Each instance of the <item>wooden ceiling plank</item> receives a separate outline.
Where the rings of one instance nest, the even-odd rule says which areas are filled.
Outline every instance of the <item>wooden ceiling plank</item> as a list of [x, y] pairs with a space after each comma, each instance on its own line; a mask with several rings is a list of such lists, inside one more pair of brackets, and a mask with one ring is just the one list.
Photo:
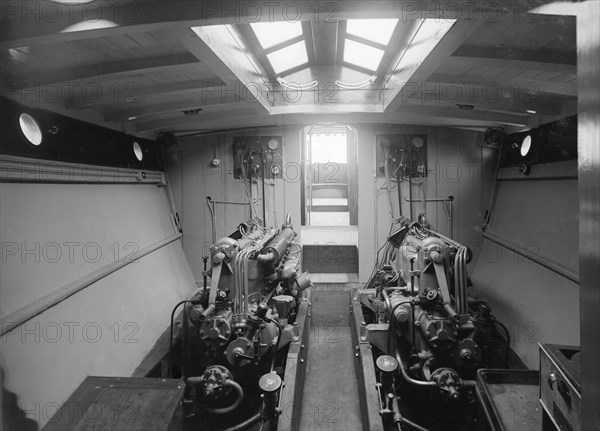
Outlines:
[[544, 71], [550, 70], [560, 72], [565, 72], [576, 73], [576, 66], [567, 64], [557, 63], [543, 62], [532, 60], [519, 60], [503, 58], [485, 57], [487, 56], [477, 57], [468, 57], [456, 55], [453, 55], [448, 58], [447, 64], [470, 64], [477, 67], [504, 67], [509, 68], [511, 67], [525, 69], [536, 69]]
[[548, 49], [544, 48], [540, 49], [526, 49], [522, 47], [497, 47], [481, 46], [463, 45], [452, 54], [457, 57], [480, 57], [494, 59], [498, 59], [520, 61], [531, 61], [541, 63], [549, 63], [571, 65], [576, 65], [576, 58], [575, 47], [571, 50], [566, 50]]
[[141, 58], [146, 57], [150, 54], [145, 48], [129, 37], [126, 33], [125, 35], [119, 35], [109, 36], [104, 39], [113, 46], [117, 52], [121, 50], [120, 58], [123, 58], [125, 54], [129, 55], [135, 58]]
[[[419, 49], [419, 60], [415, 61], [411, 64], [401, 67], [399, 71], [392, 75], [386, 86], [393, 89], [384, 102], [384, 107], [386, 112], [395, 111], [402, 103], [403, 90], [408, 82], [418, 85], [428, 79], [452, 54], [463, 43], [483, 24], [483, 20], [458, 20], [443, 34], [438, 34], [436, 38], [430, 38], [419, 46], [412, 49]], [[419, 31], [416, 32], [415, 38], [419, 37]], [[411, 49], [410, 45], [406, 52]], [[399, 64], [402, 65], [403, 58]]]
[[172, 69], [182, 65], [196, 63], [199, 59], [188, 53], [177, 54], [164, 56], [155, 56], [139, 59], [132, 59], [110, 62], [105, 62], [74, 67], [52, 71], [47, 71], [29, 75], [21, 75], [17, 77], [20, 88], [29, 88], [35, 86], [41, 86], [53, 83], [72, 81], [89, 80], [89, 81], [110, 79], [116, 76], [134, 72], [141, 74], [148, 74], [159, 71]]
[[[198, 94], [184, 94], [187, 100], [183, 100], [164, 104], [145, 106], [137, 108], [133, 107], [126, 109], [114, 109], [109, 107], [104, 115], [105, 121], [110, 122], [118, 122], [145, 119], [163, 114], [178, 112], [182, 112], [186, 110], [199, 109], [203, 109], [219, 107], [230, 107], [234, 109], [248, 103], [246, 102], [236, 102], [224, 103], [222, 98], [218, 97], [203, 97]], [[192, 100], [188, 99], [193, 96]]]
[[180, 42], [195, 56], [205, 64], [229, 87], [234, 91], [240, 100], [257, 101], [255, 105], [259, 112], [270, 113], [271, 105], [267, 98], [272, 89], [267, 81], [268, 75], [256, 60], [252, 61], [247, 55], [245, 46], [240, 46], [242, 35], [235, 36], [233, 32], [238, 29], [220, 26], [194, 27]]
[[122, 60], [126, 58], [136, 58], [127, 51], [124, 51], [117, 47], [112, 44], [108, 39], [112, 35], [106, 35], [108, 36], [100, 37], [88, 40], [88, 43], [95, 47], [105, 55], [111, 61], [115, 61]]
[[[101, 2], [94, 7], [94, 20], [102, 19], [115, 23], [114, 27], [81, 31], [61, 32], [73, 25], [84, 21], [89, 14], [89, 5], [51, 3], [46, 0], [29, 0], [25, 2], [12, 2], [2, 9], [2, 25], [0, 29], [1, 50], [9, 47], [100, 37], [106, 35], [129, 34], [133, 31], [154, 31], [173, 27], [188, 28], [201, 25], [230, 24], [258, 21], [284, 21], [289, 15], [288, 2], [270, 2], [262, 7], [263, 13], [257, 15], [255, 7], [244, 7], [244, 3], [237, 0], [223, 0], [216, 2], [191, 3], [184, 0], [177, 0], [165, 2]], [[316, 7], [314, 0], [296, 0], [294, 5], [304, 19], [322, 20], [328, 17], [340, 20], [352, 18], [400, 18], [404, 21], [413, 19], [430, 18], [444, 19], [448, 13], [438, 0], [424, 0], [417, 2], [396, 1], [358, 2], [350, 1], [332, 2]], [[515, 5], [523, 11], [530, 9], [530, 0], [515, 0], [506, 4], [491, 0], [482, 0], [477, 2], [466, 2], [461, 12], [462, 16], [484, 16], [489, 5], [494, 4], [494, 10], [501, 10], [508, 16], [514, 16]], [[550, 4], [554, 0], [537, 0], [536, 5]], [[45, 15], [53, 18], [44, 20]], [[452, 7], [452, 11], [456, 10], [457, 5]]]
[[161, 120], [154, 120], [138, 122], [134, 122], [134, 125], [137, 132], [159, 131], [175, 125], [189, 125], [203, 121], [216, 120], [225, 117], [230, 119], [239, 116], [248, 116], [256, 113], [254, 107], [244, 107], [246, 108], [235, 109], [224, 111], [219, 111], [201, 112], [197, 115], [187, 116], [183, 114], [179, 116]]
[[[349, 124], [399, 124], [432, 125], [431, 119], [421, 114], [398, 112], [389, 113], [372, 112], [326, 114], [318, 113], [302, 113], [283, 115], [259, 116], [237, 116], [234, 123], [236, 128], [278, 125], [303, 125], [323, 122]], [[232, 119], [222, 116], [213, 120], [204, 120], [200, 118], [188, 124], [170, 124], [166, 120], [161, 130], [179, 133], [192, 133], [205, 130], [221, 130], [232, 129]], [[490, 127], [495, 127], [504, 125], [493, 121], [481, 120], [465, 121], [459, 118], [445, 117], [436, 117], [433, 124], [442, 127], [472, 128], [476, 127], [484, 130]], [[509, 133], [523, 128], [504, 124], [505, 128]]]
[[218, 91], [224, 85], [217, 79], [208, 80], [186, 81], [171, 83], [166, 85], [148, 86], [141, 85], [132, 80], [127, 81], [130, 86], [130, 91], [123, 91], [117, 95], [115, 92], [102, 92], [99, 96], [92, 99], [79, 94], [71, 100], [66, 101], [66, 107], [71, 110], [85, 109], [90, 107], [118, 103], [127, 103], [127, 99], [137, 100], [137, 99], [149, 96], [172, 94], [181, 93], [197, 90], [208, 92]]
[[440, 74], [436, 73], [430, 76], [429, 81], [443, 83], [461, 84], [473, 87], [481, 87], [488, 88], [493, 90], [498, 89], [505, 88], [511, 91], [516, 91], [523, 95], [539, 93], [575, 97], [577, 93], [577, 86], [573, 84], [544, 81], [538, 81], [534, 79], [524, 78], [519, 77], [506, 79], [501, 77], [488, 78], [477, 75], [458, 75]]
[[166, 55], [173, 54], [173, 51], [165, 46], [153, 37], [150, 33], [146, 32], [142, 32], [140, 33], [133, 33], [128, 35], [129, 38], [134, 41], [142, 47], [149, 53], [155, 55]]

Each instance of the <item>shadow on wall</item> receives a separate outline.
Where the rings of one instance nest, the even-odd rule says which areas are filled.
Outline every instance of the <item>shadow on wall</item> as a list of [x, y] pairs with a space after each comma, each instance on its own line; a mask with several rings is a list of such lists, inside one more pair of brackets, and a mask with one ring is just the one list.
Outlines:
[[2, 367], [0, 367], [0, 373], [2, 384], [2, 430], [9, 431], [38, 431], [39, 427], [36, 421], [26, 417], [26, 412], [20, 408], [16, 394], [5, 389], [4, 382], [4, 371]]

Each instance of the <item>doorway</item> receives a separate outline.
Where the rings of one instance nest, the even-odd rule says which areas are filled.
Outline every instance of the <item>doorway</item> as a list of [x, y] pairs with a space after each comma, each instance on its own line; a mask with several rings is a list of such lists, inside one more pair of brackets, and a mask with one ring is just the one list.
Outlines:
[[356, 138], [355, 130], [347, 125], [314, 125], [304, 128], [302, 155], [303, 160], [302, 209], [302, 225], [301, 234], [305, 269], [318, 278], [314, 279], [329, 282], [347, 282], [357, 280], [358, 266], [358, 199], [357, 186], [358, 172]]
[[304, 195], [302, 211], [303, 215], [302, 226], [349, 226], [358, 224], [357, 189], [357, 170], [355, 142], [355, 135], [352, 129], [346, 125], [334, 126], [309, 126], [305, 130], [303, 154], [304, 164], [303, 187]]

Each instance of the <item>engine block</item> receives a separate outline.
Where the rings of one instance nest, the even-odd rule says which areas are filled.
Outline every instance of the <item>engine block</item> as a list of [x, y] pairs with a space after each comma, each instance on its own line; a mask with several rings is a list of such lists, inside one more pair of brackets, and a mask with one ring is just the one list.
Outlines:
[[244, 429], [256, 423], [268, 421], [273, 430], [277, 420], [276, 407], [285, 368], [286, 351], [291, 342], [298, 342], [301, 336], [298, 315], [301, 303], [306, 300], [304, 292], [312, 283], [307, 273], [301, 273], [301, 247], [294, 239], [296, 235], [289, 217], [280, 229], [267, 229], [253, 222], [243, 223], [229, 236], [218, 240], [210, 247], [210, 269], [206, 268], [205, 274], [210, 277], [210, 282], [192, 294], [186, 302], [183, 313], [181, 375], [187, 386], [183, 412], [189, 428], [200, 429]]
[[[387, 428], [393, 429], [402, 423], [423, 430], [402, 416], [398, 402], [400, 389], [406, 391], [403, 396], [434, 405], [447, 405], [450, 411], [466, 408], [474, 397], [476, 371], [483, 366], [497, 365], [492, 354], [491, 347], [497, 338], [496, 321], [486, 301], [467, 295], [471, 283], [466, 270], [472, 252], [462, 244], [404, 218], [399, 227], [390, 237], [378, 255], [377, 264], [366, 286], [353, 294], [352, 302], [358, 343], [369, 343], [377, 377], [377, 408]], [[363, 362], [364, 367], [373, 366]], [[462, 425], [452, 424], [459, 429]]]

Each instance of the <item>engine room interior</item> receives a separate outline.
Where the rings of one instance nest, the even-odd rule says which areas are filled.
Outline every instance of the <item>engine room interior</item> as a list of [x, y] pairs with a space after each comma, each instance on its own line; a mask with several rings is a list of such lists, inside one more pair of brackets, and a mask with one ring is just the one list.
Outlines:
[[536, 1], [443, 3], [430, 1], [249, 2], [1, 0], [0, 243], [2, 430], [314, 431], [600, 431], [600, 193], [600, 5], [594, 0], [571, 2]]

